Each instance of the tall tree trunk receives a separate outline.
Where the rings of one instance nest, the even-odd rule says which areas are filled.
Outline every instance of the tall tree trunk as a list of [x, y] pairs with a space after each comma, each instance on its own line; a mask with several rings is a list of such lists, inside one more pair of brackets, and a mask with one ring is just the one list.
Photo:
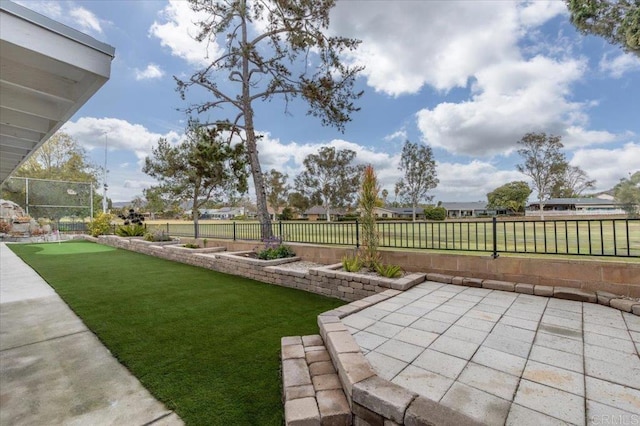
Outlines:
[[416, 220], [416, 203], [413, 203], [412, 206], [412, 221], [415, 222]]
[[261, 235], [262, 239], [268, 239], [272, 237], [272, 232], [271, 217], [268, 212], [267, 201], [264, 184], [264, 180], [259, 160], [256, 137], [253, 119], [253, 111], [251, 103], [250, 88], [251, 87], [249, 65], [249, 49], [245, 48], [248, 41], [248, 36], [246, 14], [246, 5], [244, 0], [241, 5], [243, 9], [242, 24], [242, 47], [244, 48], [242, 69], [243, 84], [242, 93], [242, 103], [246, 137], [247, 153], [251, 169], [256, 195], [257, 213], [258, 219], [261, 225]]
[[194, 237], [195, 239], [199, 238], [199, 216], [197, 198], [197, 194], [198, 192], [196, 191], [194, 199], [192, 206], [192, 216], [194, 224]]

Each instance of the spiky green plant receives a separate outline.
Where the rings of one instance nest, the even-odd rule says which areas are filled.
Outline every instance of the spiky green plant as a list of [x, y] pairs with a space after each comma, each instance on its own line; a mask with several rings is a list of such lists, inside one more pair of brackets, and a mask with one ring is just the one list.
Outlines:
[[400, 266], [394, 265], [386, 265], [379, 263], [374, 266], [375, 271], [380, 275], [387, 278], [399, 278], [403, 272]]
[[129, 237], [144, 236], [146, 231], [145, 227], [143, 225], [135, 224], [125, 225], [118, 226], [115, 232], [117, 236], [124, 237]]
[[378, 253], [379, 239], [379, 235], [376, 224], [375, 208], [379, 205], [379, 186], [373, 166], [369, 165], [364, 168], [361, 190], [360, 191], [359, 204], [361, 211], [362, 235], [363, 244], [360, 256], [364, 266], [373, 269], [378, 262], [379, 264], [380, 254]]
[[345, 271], [350, 272], [359, 272], [362, 267], [362, 261], [358, 255], [345, 255], [342, 259], [342, 264]]

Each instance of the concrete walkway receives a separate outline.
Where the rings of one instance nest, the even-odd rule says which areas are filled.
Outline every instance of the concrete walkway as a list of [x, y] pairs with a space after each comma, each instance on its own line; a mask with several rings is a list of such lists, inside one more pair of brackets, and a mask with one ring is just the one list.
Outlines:
[[44, 280], [2, 243], [0, 243], [0, 424], [5, 425], [182, 425], [182, 420], [153, 397], [128, 370], [120, 364]]
[[499, 291], [426, 282], [392, 298], [342, 319], [379, 376], [489, 425], [541, 425], [574, 424], [579, 425], [640, 424], [640, 317], [601, 305]]

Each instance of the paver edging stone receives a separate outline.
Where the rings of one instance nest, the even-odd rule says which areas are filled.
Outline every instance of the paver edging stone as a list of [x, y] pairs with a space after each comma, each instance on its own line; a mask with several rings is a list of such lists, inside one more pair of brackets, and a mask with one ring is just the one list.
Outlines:
[[[310, 336], [290, 336], [281, 338], [281, 352], [283, 395], [283, 402], [285, 413], [285, 425], [290, 426], [315, 425], [352, 425], [352, 414], [337, 374], [328, 357], [321, 361], [304, 355], [326, 353], [321, 336], [316, 335]], [[311, 367], [321, 364], [322, 368], [317, 369]]]

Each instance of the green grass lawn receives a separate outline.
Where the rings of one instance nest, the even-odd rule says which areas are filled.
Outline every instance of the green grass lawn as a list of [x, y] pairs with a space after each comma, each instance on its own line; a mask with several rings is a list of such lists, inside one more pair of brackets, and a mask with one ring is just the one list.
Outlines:
[[297, 290], [275, 286], [127, 251], [115, 249], [88, 242], [68, 242], [59, 244], [8, 245], [12, 250], [38, 272], [58, 293], [123, 364], [159, 399], [191, 425], [281, 425], [283, 414], [281, 401], [279, 348], [281, 336], [317, 334], [316, 316], [345, 302]]

